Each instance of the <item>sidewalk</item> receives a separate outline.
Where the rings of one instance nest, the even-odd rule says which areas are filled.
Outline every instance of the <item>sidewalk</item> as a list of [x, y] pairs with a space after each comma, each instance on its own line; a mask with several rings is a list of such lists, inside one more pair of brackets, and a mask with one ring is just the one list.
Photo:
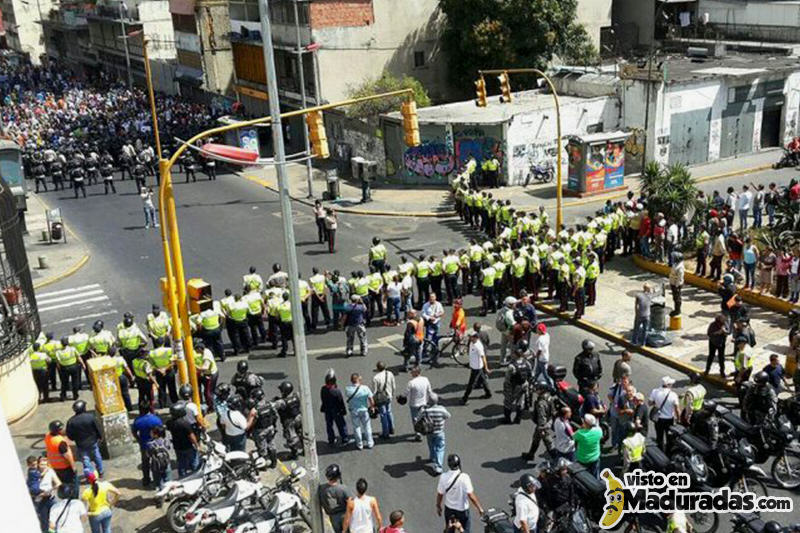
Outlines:
[[[667, 278], [640, 269], [634, 265], [632, 259], [616, 256], [608, 265], [604, 273], [598, 278], [596, 306], [586, 308], [585, 320], [630, 340], [633, 323], [634, 295], [641, 291], [644, 283], [649, 282], [657, 294], [661, 294], [661, 285], [665, 284], [667, 315], [672, 308], [672, 301]], [[682, 292], [682, 330], [667, 332], [673, 344], [654, 349], [690, 371], [694, 370], [700, 373], [704, 372], [708, 347], [706, 329], [715, 316], [721, 312], [719, 296], [706, 290], [686, 285]], [[784, 356], [788, 353], [788, 318], [773, 311], [753, 306], [748, 306], [757, 344], [753, 349], [755, 369], [759, 370], [767, 364], [771, 353], [777, 353]], [[733, 371], [732, 344], [729, 339], [726, 349], [726, 373], [729, 377]], [[711, 371], [711, 375], [718, 375], [718, 367], [715, 361]], [[666, 316], [667, 326], [670, 319]]]
[[[360, 185], [354, 181], [340, 179], [340, 198], [333, 202], [323, 202], [327, 206], [332, 206], [343, 212], [358, 214], [420, 216], [437, 217], [456, 216], [448, 187], [433, 187], [407, 186], [379, 183], [372, 186], [372, 201], [362, 205]], [[692, 174], [701, 182], [768, 169], [778, 158], [778, 149], [770, 149], [761, 152], [740, 157], [716, 161], [691, 167]], [[492, 193], [494, 198], [502, 200], [511, 200], [515, 208], [526, 210], [536, 209], [540, 204], [549, 209], [556, 209], [556, 186], [552, 183], [531, 185], [526, 188], [521, 186], [502, 187], [484, 190]], [[309, 201], [306, 169], [304, 165], [290, 163], [287, 167], [290, 195], [296, 200], [313, 206], [313, 199]], [[277, 191], [277, 181], [274, 167], [247, 168], [241, 173], [244, 178]], [[562, 206], [567, 207], [595, 203], [599, 203], [624, 197], [628, 191], [617, 191], [612, 193], [579, 199], [564, 197]], [[313, 188], [314, 198], [321, 198], [327, 186], [324, 172], [314, 169]], [[625, 180], [629, 190], [638, 191], [639, 183], [638, 177], [630, 177]], [[561, 178], [566, 183], [566, 175]]]
[[[65, 224], [67, 229], [66, 242], [49, 243], [46, 238], [42, 239], [42, 232], [47, 230], [46, 211], [49, 207], [44, 199], [35, 193], [28, 192], [28, 210], [25, 215], [28, 233], [24, 237], [25, 246], [34, 287], [37, 289], [56, 282], [72, 274], [82, 267], [89, 259], [90, 255], [87, 246], [69, 228], [69, 222], [65, 219]], [[45, 258], [47, 268], [40, 268], [39, 259], [40, 255]]]

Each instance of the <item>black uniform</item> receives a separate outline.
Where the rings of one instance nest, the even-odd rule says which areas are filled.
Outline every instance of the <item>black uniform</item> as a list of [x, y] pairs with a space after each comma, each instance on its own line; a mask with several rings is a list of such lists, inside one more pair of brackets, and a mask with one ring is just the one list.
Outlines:
[[547, 452], [553, 448], [554, 436], [552, 429], [552, 422], [555, 415], [554, 400], [549, 391], [545, 391], [538, 394], [534, 404], [533, 413], [533, 419], [535, 426], [531, 446], [525, 458], [534, 458], [539, 446], [540, 441], [543, 441]]
[[295, 392], [281, 399], [276, 399], [275, 406], [278, 412], [283, 429], [283, 434], [287, 448], [289, 448], [292, 458], [296, 457], [303, 448], [302, 437], [303, 433], [302, 426], [301, 407], [299, 395]]
[[243, 374], [236, 372], [231, 381], [231, 385], [235, 388], [237, 394], [239, 394], [244, 400], [249, 399], [253, 390], [263, 387], [263, 380], [258, 376], [251, 372]]
[[77, 198], [79, 189], [82, 193], [84, 198], [87, 196], [85, 186], [85, 172], [82, 166], [74, 166], [70, 172], [70, 177], [72, 181], [74, 192], [74, 197]]
[[49, 164], [49, 172], [51, 176], [52, 182], [55, 190], [64, 190], [64, 168], [63, 164], [61, 160], [57, 158]]
[[588, 383], [598, 381], [602, 375], [603, 371], [602, 367], [602, 363], [598, 354], [593, 351], [591, 352], [582, 352], [575, 357], [572, 371], [578, 383], [580, 389], [584, 389]]
[[256, 419], [251, 433], [251, 437], [255, 444], [259, 453], [262, 457], [269, 458], [272, 468], [277, 464], [277, 452], [274, 443], [274, 439], [277, 433], [278, 413], [273, 403], [265, 399], [261, 399], [255, 406], [256, 414]]
[[742, 412], [743, 417], [751, 424], [760, 424], [769, 417], [774, 415], [777, 405], [777, 397], [773, 388], [769, 383], [764, 384], [758, 384], [750, 388], [745, 397]]
[[529, 381], [532, 375], [532, 369], [530, 363], [523, 357], [516, 357], [506, 369], [506, 374], [503, 386], [504, 400], [504, 423], [511, 423], [511, 414], [515, 412], [516, 416], [513, 423], [520, 423], [527, 390], [529, 386]]

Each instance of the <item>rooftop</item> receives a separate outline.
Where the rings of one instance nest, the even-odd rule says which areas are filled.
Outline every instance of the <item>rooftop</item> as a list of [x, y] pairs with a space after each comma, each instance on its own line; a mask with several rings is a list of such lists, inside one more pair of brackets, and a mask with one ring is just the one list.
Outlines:
[[[669, 84], [690, 81], [723, 77], [735, 77], [750, 78], [765, 74], [778, 74], [800, 70], [800, 58], [785, 56], [772, 56], [761, 54], [738, 54], [719, 57], [711, 57], [703, 58], [679, 56], [656, 57], [653, 71], [654, 79], [657, 79], [656, 66], [663, 62], [661, 66], [665, 82]], [[647, 80], [647, 68], [634, 65], [628, 65], [623, 70], [622, 77]]]
[[[418, 109], [418, 119], [420, 124], [441, 124], [445, 123], [476, 124], [500, 124], [508, 121], [514, 116], [541, 110], [554, 108], [554, 100], [551, 94], [538, 90], [514, 92], [512, 102], [507, 104], [499, 102], [499, 95], [489, 97], [487, 107], [477, 107], [474, 100], [457, 102]], [[593, 99], [568, 96], [559, 96], [559, 105], [563, 106], [578, 102], [584, 102]], [[400, 121], [401, 117], [399, 112], [393, 112], [385, 115]]]

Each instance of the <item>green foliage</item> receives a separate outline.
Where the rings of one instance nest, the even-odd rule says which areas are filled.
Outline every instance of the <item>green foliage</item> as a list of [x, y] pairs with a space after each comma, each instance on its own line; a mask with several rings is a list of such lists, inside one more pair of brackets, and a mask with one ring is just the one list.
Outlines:
[[448, 63], [450, 79], [455, 86], [471, 89], [477, 70], [505, 67], [529, 67], [543, 69], [555, 54], [569, 62], [580, 64], [592, 64], [596, 62], [597, 53], [592, 45], [584, 28], [575, 22], [577, 0], [440, 0], [440, 5], [447, 18], [443, 39], [443, 47], [448, 54]]
[[791, 200], [787, 194], [781, 194], [775, 207], [775, 224], [771, 227], [765, 227], [755, 234], [756, 240], [763, 245], [776, 250], [778, 249], [789, 250], [800, 244], [800, 203]]
[[667, 219], [680, 220], [683, 215], [694, 211], [701, 207], [697, 199], [698, 190], [694, 179], [686, 166], [678, 164], [663, 168], [658, 162], [650, 161], [646, 165], [641, 177], [641, 193], [648, 199], [648, 209], [652, 217], [659, 212], [663, 213]]
[[[416, 103], [418, 108], [430, 106], [431, 102], [426, 90], [419, 80], [410, 76], [399, 78], [387, 72], [383, 72], [379, 78], [365, 80], [361, 85], [348, 88], [348, 98], [357, 98], [409, 88], [413, 90]], [[357, 118], [363, 118], [400, 110], [400, 106], [405, 97], [397, 97], [369, 101], [351, 105], [347, 109], [347, 115]]]

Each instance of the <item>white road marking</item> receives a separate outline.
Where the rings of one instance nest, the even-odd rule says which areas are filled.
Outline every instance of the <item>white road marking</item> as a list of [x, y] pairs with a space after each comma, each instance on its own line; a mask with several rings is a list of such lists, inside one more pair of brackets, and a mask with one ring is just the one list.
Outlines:
[[101, 286], [98, 284], [92, 284], [79, 287], [71, 288], [52, 292], [37, 294], [37, 299], [41, 299], [46, 298], [52, 296], [77, 292], [88, 289], [93, 289]]
[[40, 307], [38, 310], [40, 313], [54, 310], [59, 309], [77, 306], [81, 306], [87, 303], [106, 301], [110, 299], [106, 295], [96, 297], [84, 299], [80, 301], [71, 302], [44, 307]]
[[104, 294], [103, 289], [97, 289], [93, 290], [87, 291], [86, 292], [70, 294], [53, 298], [47, 298], [37, 297], [37, 303], [44, 306], [55, 303], [78, 299], [78, 298], [93, 297], [99, 295]]
[[56, 321], [43, 324], [42, 328], [73, 322], [110, 315], [118, 313], [117, 309], [109, 309], [108, 311], [93, 313], [76, 317], [72, 317]]

